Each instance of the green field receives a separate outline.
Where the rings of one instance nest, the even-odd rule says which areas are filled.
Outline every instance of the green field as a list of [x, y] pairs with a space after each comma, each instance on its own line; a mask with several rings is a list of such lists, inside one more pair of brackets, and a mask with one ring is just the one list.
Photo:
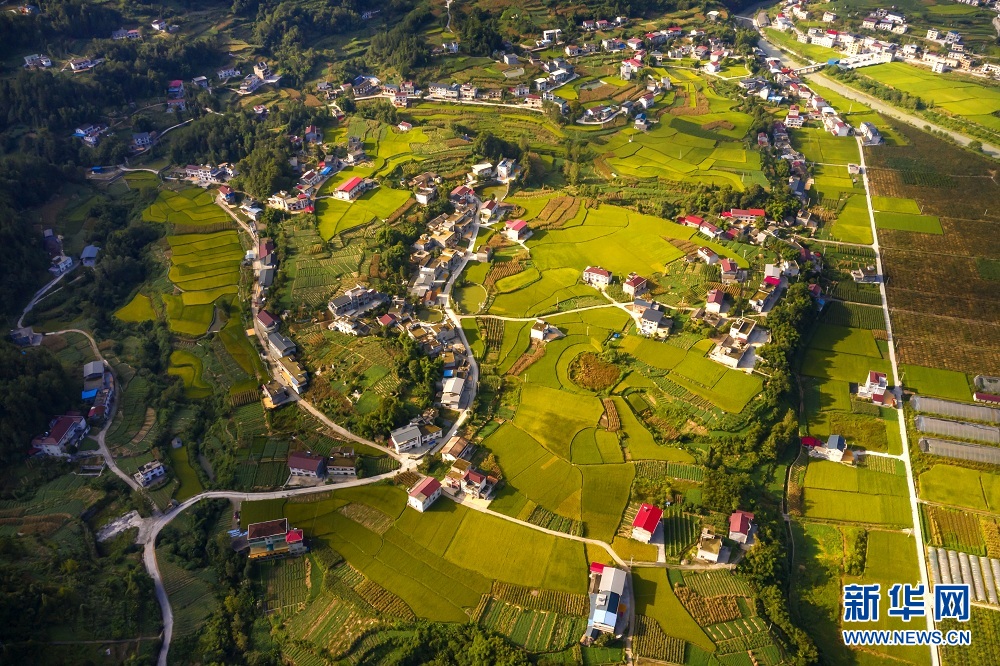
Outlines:
[[905, 213], [917, 215], [921, 214], [920, 206], [915, 200], [906, 198], [872, 196], [872, 203], [874, 211]]
[[686, 352], [681, 348], [659, 342], [637, 335], [631, 335], [625, 338], [622, 348], [638, 360], [661, 370], [670, 370], [684, 359]]
[[883, 212], [875, 211], [876, 228], [887, 229], [942, 235], [943, 231], [939, 217], [922, 215], [904, 212]]
[[879, 357], [863, 356], [841, 352], [836, 352], [820, 349], [809, 349], [804, 356], [801, 370], [803, 374], [819, 378], [841, 380], [851, 382], [863, 382], [870, 371], [884, 372], [889, 376], [893, 373], [889, 362]]
[[636, 608], [637, 613], [656, 620], [667, 635], [690, 642], [707, 651], [714, 652], [716, 647], [704, 631], [687, 612], [675, 595], [664, 569], [656, 568], [640, 568], [632, 571]]
[[969, 401], [972, 396], [972, 389], [968, 378], [964, 373], [953, 371], [914, 365], [901, 365], [900, 369], [902, 382], [906, 387], [924, 395], [932, 396], [963, 401]]
[[811, 460], [808, 465], [804, 483], [803, 498], [804, 516], [811, 518], [852, 522], [882, 524], [905, 527], [911, 524], [910, 506], [905, 476], [875, 471], [871, 469], [845, 466], [839, 463]]
[[365, 193], [353, 202], [348, 202], [330, 198], [320, 199], [316, 202], [316, 216], [319, 221], [318, 228], [321, 237], [325, 240], [350, 229], [367, 224], [372, 221], [385, 219], [406, 202], [410, 197], [409, 190], [397, 190], [385, 187], [379, 187]]
[[167, 371], [169, 375], [180, 377], [184, 383], [185, 393], [188, 397], [195, 399], [202, 399], [212, 395], [212, 387], [203, 379], [203, 360], [198, 356], [185, 350], [175, 350], [171, 354], [169, 367]]
[[991, 473], [945, 464], [935, 464], [927, 471], [920, 474], [918, 481], [920, 499], [933, 502], [993, 512], [1000, 510], [1000, 476]]
[[[583, 544], [553, 537], [498, 518], [469, 510], [443, 498], [424, 514], [405, 508], [405, 492], [389, 486], [366, 486], [337, 492], [317, 501], [279, 503], [269, 502], [259, 512], [253, 503], [244, 503], [244, 515], [258, 520], [273, 516], [280, 510], [294, 526], [304, 528], [312, 539], [321, 539], [345, 557], [353, 567], [406, 602], [418, 616], [440, 621], [464, 622], [494, 579], [529, 586], [574, 593], [586, 592], [587, 565]], [[366, 526], [337, 511], [349, 503], [362, 504], [378, 511], [372, 515], [384, 517]], [[518, 544], [516, 549], [495, 548], [497, 543]]]
[[[898, 583], [920, 584], [920, 574], [916, 553], [917, 545], [910, 534], [877, 530], [871, 530], [868, 534], [868, 539], [865, 569], [861, 577], [844, 576], [843, 583], [880, 584], [883, 591]], [[844, 629], [884, 629], [899, 630], [912, 628], [913, 622], [906, 622], [897, 617], [891, 617], [886, 613], [880, 613], [879, 618], [876, 622], [857, 623], [842, 623]], [[916, 664], [924, 664], [929, 662], [928, 648], [919, 646], [881, 648], [876, 651]]]
[[[648, 275], [663, 271], [666, 264], [682, 257], [683, 253], [666, 239], [688, 240], [696, 231], [649, 215], [606, 204], [587, 210], [581, 224], [537, 232], [527, 242], [534, 266], [541, 278], [517, 290], [499, 294], [489, 309], [490, 314], [514, 316], [531, 316], [550, 310], [560, 302], [579, 296], [596, 296], [596, 291], [580, 282], [581, 273], [588, 265], [599, 264], [619, 277], [633, 271]], [[741, 266], [747, 261], [729, 250], [709, 241], [697, 241], [715, 249], [722, 256], [734, 256]]]
[[822, 324], [816, 327], [814, 335], [809, 344], [811, 348], [822, 350], [881, 359], [882, 356], [872, 332], [868, 330]]
[[870, 217], [865, 196], [854, 195], [849, 198], [843, 208], [839, 213], [830, 230], [830, 234], [833, 239], [849, 243], [866, 244], [871, 244], [873, 240]]
[[170, 470], [179, 481], [180, 485], [175, 493], [174, 498], [180, 502], [200, 494], [204, 489], [197, 473], [192, 466], [188, 456], [188, 450], [185, 446], [177, 449], [169, 446], [168, 450]]
[[190, 188], [177, 192], [166, 190], [160, 192], [155, 202], [143, 212], [143, 220], [151, 222], [168, 223], [177, 226], [200, 226], [215, 225], [234, 226], [232, 219], [215, 203], [212, 195], [209, 191], [198, 188]]
[[119, 320], [136, 323], [146, 321], [151, 321], [156, 318], [156, 314], [153, 308], [149, 297], [138, 292], [133, 299], [127, 304], [114, 313]]
[[973, 123], [979, 124], [996, 131], [997, 127], [995, 113], [1000, 111], [1000, 90], [994, 87], [981, 85], [953, 74], [936, 74], [927, 69], [900, 62], [892, 62], [864, 68], [858, 73], [883, 84], [921, 99]]
[[179, 295], [165, 294], [163, 298], [171, 330], [190, 336], [201, 336], [207, 331], [214, 317], [214, 302], [221, 298], [227, 298], [236, 293], [244, 252], [236, 231], [223, 231], [209, 234], [191, 234], [168, 236], [167, 241], [171, 250], [171, 267], [167, 277], [183, 292]]

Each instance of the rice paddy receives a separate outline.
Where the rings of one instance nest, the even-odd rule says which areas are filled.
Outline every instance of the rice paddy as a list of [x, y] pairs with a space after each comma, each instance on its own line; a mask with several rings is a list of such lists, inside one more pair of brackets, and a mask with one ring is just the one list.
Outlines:
[[168, 223], [177, 227], [204, 227], [212, 225], [234, 226], [233, 220], [214, 202], [212, 194], [207, 190], [196, 188], [191, 188], [179, 191], [163, 190], [151, 206], [143, 212], [143, 220], [150, 222]]
[[208, 234], [191, 234], [168, 236], [167, 241], [171, 251], [171, 266], [168, 276], [181, 293], [164, 295], [164, 301], [171, 330], [190, 336], [204, 335], [214, 318], [214, 302], [221, 298], [226, 298], [236, 294], [242, 260], [244, 255], [242, 246], [236, 231], [221, 231]]

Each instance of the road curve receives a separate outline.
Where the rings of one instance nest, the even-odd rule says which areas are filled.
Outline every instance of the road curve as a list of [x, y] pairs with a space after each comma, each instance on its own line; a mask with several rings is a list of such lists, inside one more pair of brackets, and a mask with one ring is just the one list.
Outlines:
[[[105, 440], [106, 434], [110, 428], [114, 414], [107, 418], [103, 427], [95, 438], [99, 446], [99, 452], [108, 468], [134, 491], [139, 491], [140, 487], [133, 477], [119, 468], [115, 462], [113, 456], [107, 446]], [[66, 329], [58, 331], [46, 333], [45, 336], [73, 333], [85, 336], [88, 340], [97, 359], [103, 362], [114, 377], [114, 370], [101, 354], [96, 342], [89, 332], [79, 329]], [[114, 382], [118, 382], [117, 375]], [[115, 407], [117, 412], [117, 403]]]

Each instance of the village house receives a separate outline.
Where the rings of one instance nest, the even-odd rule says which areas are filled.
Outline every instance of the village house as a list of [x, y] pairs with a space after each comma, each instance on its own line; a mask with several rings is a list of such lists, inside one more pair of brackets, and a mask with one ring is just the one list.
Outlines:
[[530, 339], [542, 342], [546, 342], [563, 337], [564, 335], [557, 327], [553, 326], [542, 319], [536, 319], [530, 331]]
[[811, 457], [825, 459], [834, 462], [839, 462], [844, 464], [853, 465], [855, 459], [853, 451], [847, 447], [845, 438], [841, 435], [837, 434], [831, 434], [825, 444], [821, 443], [817, 445], [809, 447], [808, 452]]
[[610, 285], [613, 279], [612, 273], [599, 266], [589, 266], [583, 271], [582, 278], [583, 282], [596, 288], [601, 289]]
[[532, 231], [524, 220], [511, 220], [505, 223], [504, 235], [509, 240], [513, 242], [522, 242], [532, 235]]
[[331, 450], [326, 462], [328, 477], [357, 477], [357, 457], [353, 448], [346, 446], [341, 447], [336, 447]]
[[468, 459], [471, 455], [474, 447], [463, 437], [456, 435], [449, 439], [441, 451], [442, 460], [446, 462], [454, 462], [460, 459]]
[[603, 633], [620, 635], [624, 630], [629, 614], [627, 606], [623, 600], [627, 600], [625, 593], [628, 582], [627, 573], [623, 570], [598, 563], [592, 563], [590, 569], [590, 583], [589, 587], [590, 607], [587, 627], [581, 642], [588, 646]]
[[648, 291], [648, 281], [635, 273], [630, 273], [626, 281], [623, 282], [622, 289], [624, 294], [634, 299], [635, 297], [639, 296]]
[[502, 210], [498, 201], [492, 199], [482, 205], [479, 210], [480, 222], [487, 224], [497, 220], [502, 216]]
[[254, 560], [275, 558], [287, 555], [296, 555], [303, 554], [308, 550], [305, 545], [303, 529], [289, 529], [287, 518], [280, 518], [274, 520], [250, 524], [247, 529], [247, 544], [249, 548], [249, 559]]
[[443, 385], [442, 396], [439, 403], [444, 407], [455, 410], [459, 409], [465, 386], [465, 379], [461, 377], [450, 377], [444, 380]]
[[274, 409], [293, 400], [292, 393], [283, 385], [274, 380], [266, 384], [262, 385], [262, 404], [267, 409]]
[[864, 382], [858, 382], [857, 398], [865, 400], [869, 400], [875, 404], [887, 407], [894, 407], [896, 403], [894, 393], [888, 389], [887, 376], [885, 373], [870, 370]]
[[335, 198], [346, 201], [352, 201], [358, 198], [365, 192], [375, 187], [377, 183], [371, 179], [356, 176], [349, 179], [334, 190], [333, 195]]
[[143, 464], [133, 476], [137, 483], [145, 488], [152, 485], [164, 477], [166, 473], [166, 469], [160, 461], [154, 460]]
[[307, 452], [295, 451], [288, 454], [287, 463], [291, 475], [319, 479], [326, 477], [326, 461], [325, 457]]
[[753, 522], [754, 518], [754, 514], [743, 510], [737, 510], [730, 515], [729, 522], [729, 539], [740, 544], [743, 549], [753, 545], [756, 531], [756, 526]]
[[357, 315], [371, 309], [386, 300], [386, 295], [363, 285], [357, 284], [352, 288], [348, 289], [341, 295], [331, 300], [328, 304], [328, 308], [334, 316]]
[[758, 220], [766, 217], [766, 211], [763, 209], [756, 208], [752, 209], [733, 209], [721, 213], [721, 217], [726, 218], [735, 222], [744, 222], [752, 224]]
[[710, 313], [717, 314], [721, 314], [725, 305], [725, 292], [720, 289], [712, 289], [707, 293], [705, 310]]
[[728, 562], [730, 553], [729, 548], [723, 545], [722, 538], [716, 535], [712, 528], [705, 526], [702, 530], [698, 545], [696, 558], [711, 563]]
[[289, 338], [276, 331], [267, 334], [267, 345], [270, 352], [276, 358], [280, 358], [294, 354], [296, 350], [296, 345]]
[[663, 514], [662, 509], [646, 503], [642, 503], [632, 523], [632, 538], [643, 543], [650, 543], [659, 527]]
[[637, 324], [637, 329], [639, 334], [647, 337], [666, 337], [670, 332], [673, 325], [673, 321], [670, 317], [666, 317], [664, 312], [660, 308], [659, 304], [651, 303], [642, 312], [638, 317]]
[[706, 247], [702, 247], [697, 250], [697, 257], [708, 265], [714, 265], [719, 261], [719, 257], [717, 253], [710, 248]]
[[735, 260], [730, 258], [724, 258], [719, 263], [721, 274], [721, 280], [723, 284], [728, 284], [742, 282], [741, 277], [745, 277], [745, 272], [740, 270]]
[[407, 502], [408, 506], [422, 513], [428, 510], [433, 503], [441, 496], [441, 483], [432, 477], [425, 477], [409, 490]]
[[90, 429], [85, 419], [78, 415], [65, 415], [56, 417], [50, 424], [47, 431], [41, 435], [37, 436], [32, 440], [29, 455], [38, 454], [49, 456], [66, 456], [68, 449], [76, 445], [86, 437]]
[[286, 191], [282, 190], [268, 198], [267, 203], [269, 207], [291, 213], [312, 212], [312, 205], [308, 195], [304, 193], [290, 194]]
[[872, 265], [869, 265], [864, 267], [852, 270], [851, 275], [853, 279], [856, 283], [871, 283], [876, 284], [880, 283], [882, 278], [878, 273], [876, 266]]

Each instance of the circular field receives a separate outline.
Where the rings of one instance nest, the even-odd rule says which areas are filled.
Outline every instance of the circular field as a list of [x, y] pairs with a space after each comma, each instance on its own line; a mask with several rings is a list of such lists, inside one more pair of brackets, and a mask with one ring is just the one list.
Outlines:
[[609, 389], [618, 383], [620, 376], [620, 370], [616, 365], [605, 361], [593, 352], [583, 352], [576, 356], [570, 363], [569, 374], [571, 381], [579, 387], [592, 391], [598, 392]]

